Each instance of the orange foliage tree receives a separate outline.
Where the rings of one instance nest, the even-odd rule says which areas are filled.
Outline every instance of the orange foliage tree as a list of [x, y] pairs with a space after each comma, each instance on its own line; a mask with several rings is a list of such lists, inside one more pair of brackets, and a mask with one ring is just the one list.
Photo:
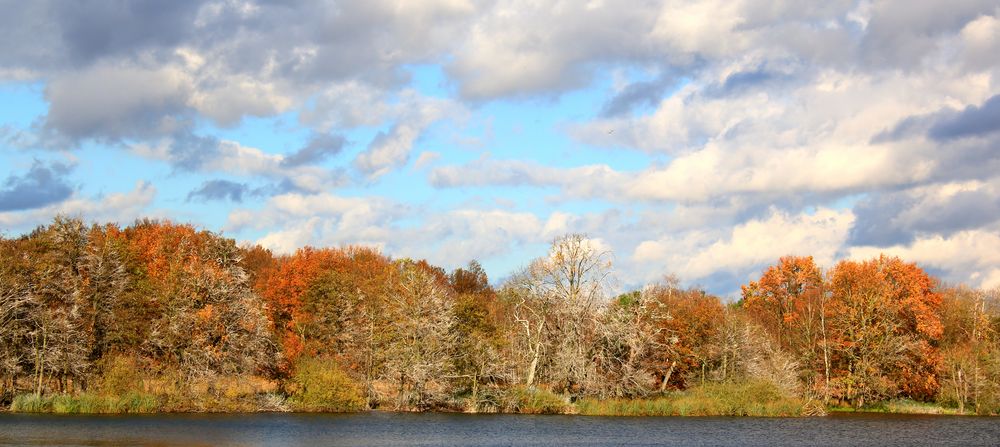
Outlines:
[[805, 368], [803, 380], [820, 384], [818, 379], [823, 378], [823, 389], [828, 390], [830, 368], [828, 342], [826, 327], [826, 288], [822, 272], [815, 264], [812, 257], [785, 256], [779, 259], [778, 264], [767, 268], [759, 280], [742, 286], [741, 306], [755, 322], [762, 326], [775, 337], [780, 347], [793, 355]]
[[268, 305], [271, 321], [282, 345], [286, 363], [283, 367], [287, 369], [302, 353], [304, 346], [302, 334], [296, 332], [297, 325], [307, 317], [303, 312], [302, 298], [314, 281], [322, 274], [332, 268], [335, 258], [340, 255], [334, 250], [306, 247], [297, 251], [292, 255], [278, 258], [274, 267], [261, 273], [256, 282], [256, 289]]
[[831, 300], [828, 309], [831, 326], [836, 373], [835, 394], [858, 407], [868, 402], [900, 395], [923, 400], [933, 397], [939, 389], [937, 374], [940, 358], [937, 345], [944, 332], [940, 314], [941, 296], [935, 292], [933, 279], [913, 263], [905, 263], [898, 258], [883, 256], [867, 261], [841, 261], [830, 273]]
[[669, 387], [682, 389], [688, 386], [687, 379], [692, 375], [703, 370], [714, 355], [713, 341], [717, 338], [725, 316], [725, 310], [719, 298], [697, 289], [679, 289], [674, 279], [665, 284], [651, 287], [644, 291], [656, 305], [657, 311], [649, 313], [648, 318], [655, 318], [654, 325], [657, 329], [658, 345], [662, 348], [654, 351], [647, 362], [647, 367], [654, 371], [659, 381], [659, 388], [661, 392]]

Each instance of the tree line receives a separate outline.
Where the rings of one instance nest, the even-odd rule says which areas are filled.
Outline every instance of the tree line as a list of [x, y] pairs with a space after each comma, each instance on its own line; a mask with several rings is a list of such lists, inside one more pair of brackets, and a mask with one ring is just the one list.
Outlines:
[[699, 288], [683, 288], [673, 276], [627, 293], [614, 293], [612, 255], [579, 234], [555, 239], [548, 252], [494, 287], [477, 261], [449, 272], [421, 260], [394, 259], [368, 247], [306, 248], [278, 257], [260, 246], [241, 246], [219, 234], [165, 221], [141, 220], [125, 227], [61, 217], [23, 236], [0, 239], [0, 404], [16, 403], [19, 396], [141, 393], [168, 410], [358, 410], [368, 408], [413, 410], [527, 411], [544, 396], [570, 402], [586, 399], [643, 399], [721, 383], [764, 383], [781, 394], [820, 404], [862, 408], [902, 397], [984, 414], [1000, 413], [1000, 298], [997, 293], [942, 284], [915, 264], [887, 256], [866, 260], [844, 260], [824, 272], [810, 257], [784, 257], [743, 288], [740, 299], [730, 303]]

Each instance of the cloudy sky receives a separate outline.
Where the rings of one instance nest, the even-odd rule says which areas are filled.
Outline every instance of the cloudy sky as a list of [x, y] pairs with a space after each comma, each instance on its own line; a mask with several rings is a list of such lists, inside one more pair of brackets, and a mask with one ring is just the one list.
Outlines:
[[783, 254], [813, 255], [822, 265], [888, 252], [912, 260], [948, 281], [986, 287], [1000, 286], [1000, 8], [996, 0], [790, 1], [374, 1], [0, 1], [0, 209], [0, 232], [17, 236], [59, 213], [127, 224], [139, 216], [170, 218], [288, 253], [303, 245], [369, 244], [397, 257], [419, 257], [451, 269], [478, 258], [496, 280], [544, 252], [553, 237], [579, 231], [614, 251], [619, 281], [627, 287], [674, 273], [687, 283], [729, 295]]

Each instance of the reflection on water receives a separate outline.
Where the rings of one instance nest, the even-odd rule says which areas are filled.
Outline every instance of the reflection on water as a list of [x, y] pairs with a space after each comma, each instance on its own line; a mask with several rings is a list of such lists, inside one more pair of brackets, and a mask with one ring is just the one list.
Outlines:
[[123, 445], [150, 446], [406, 446], [410, 445], [445, 446], [501, 446], [524, 445], [554, 446], [673, 445], [832, 445], [1000, 445], [1000, 418], [881, 415], [837, 415], [824, 418], [630, 418], [559, 416], [433, 414], [402, 414], [374, 412], [347, 415], [311, 414], [260, 414], [105, 416], [33, 415], [0, 414], [0, 445], [114, 446]]

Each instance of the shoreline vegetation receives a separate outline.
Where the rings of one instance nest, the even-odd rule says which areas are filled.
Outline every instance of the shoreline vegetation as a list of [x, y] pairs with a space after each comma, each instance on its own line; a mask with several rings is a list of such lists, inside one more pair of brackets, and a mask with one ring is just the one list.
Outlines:
[[817, 416], [841, 412], [991, 415], [1000, 414], [1000, 292], [943, 284], [915, 264], [884, 255], [866, 260], [844, 260], [824, 271], [809, 257], [785, 256], [743, 287], [739, 299], [730, 302], [697, 287], [682, 288], [673, 276], [623, 293], [613, 288], [613, 257], [600, 242], [575, 233], [555, 239], [546, 255], [533, 260], [499, 284], [493, 284], [476, 260], [449, 272], [424, 260], [394, 259], [368, 247], [306, 248], [281, 256], [259, 246], [243, 246], [216, 233], [164, 221], [141, 220], [125, 227], [59, 217], [23, 237], [0, 238], [0, 410], [25, 413], [112, 414], [176, 412], [307, 412], [420, 411], [621, 416]]
[[[753, 394], [754, 385], [714, 384], [703, 389], [698, 387], [684, 391], [676, 391], [661, 396], [638, 399], [613, 399], [605, 400], [586, 398], [571, 404], [566, 397], [538, 389], [534, 393], [522, 392], [517, 406], [494, 412], [470, 411], [466, 409], [437, 409], [432, 411], [474, 414], [534, 414], [636, 417], [734, 416], [749, 417], [820, 417], [835, 413], [874, 413], [920, 415], [975, 415], [933, 403], [925, 403], [908, 400], [896, 400], [865, 408], [845, 407], [826, 407], [815, 401], [806, 401], [798, 397], [774, 395], [765, 388], [763, 395]], [[77, 395], [60, 394], [39, 396], [24, 394], [16, 396], [7, 411], [11, 413], [92, 414], [122, 415], [126, 414], [199, 413], [244, 413], [277, 412], [304, 413], [315, 412], [338, 413], [355, 413], [373, 410], [356, 406], [341, 407], [325, 406], [321, 409], [288, 402], [282, 395], [272, 394], [259, 395], [235, 406], [232, 402], [215, 405], [202, 402], [198, 409], [192, 405], [170, 408], [160, 404], [170, 400], [146, 393], [131, 393], [121, 396], [82, 393]]]

